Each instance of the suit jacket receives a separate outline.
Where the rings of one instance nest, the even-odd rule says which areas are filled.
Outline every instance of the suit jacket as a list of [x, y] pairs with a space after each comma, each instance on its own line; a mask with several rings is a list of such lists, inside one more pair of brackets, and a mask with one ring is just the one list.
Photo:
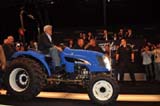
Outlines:
[[38, 41], [38, 48], [42, 53], [47, 54], [49, 53], [49, 49], [54, 45], [52, 40], [52, 43], [44, 32], [43, 34], [39, 36]]

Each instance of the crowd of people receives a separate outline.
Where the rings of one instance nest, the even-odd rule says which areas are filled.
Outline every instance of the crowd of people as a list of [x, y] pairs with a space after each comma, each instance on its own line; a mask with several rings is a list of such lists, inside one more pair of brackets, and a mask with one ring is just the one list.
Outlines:
[[[135, 60], [134, 41], [132, 45], [127, 41], [135, 39], [135, 35], [132, 30], [131, 28], [125, 30], [121, 28], [118, 32], [111, 35], [108, 33], [107, 29], [103, 29], [102, 35], [98, 36], [93, 35], [90, 31], [86, 33], [82, 32], [80, 32], [78, 37], [75, 38], [77, 39], [69, 39], [66, 44], [66, 42], [65, 41], [66, 46], [67, 46], [72, 49], [79, 49], [96, 51], [104, 53], [105, 55], [109, 57], [113, 65], [114, 69], [115, 76], [117, 80], [123, 81], [124, 79], [124, 74], [125, 72], [129, 73], [132, 81], [136, 81], [136, 79], [134, 73], [134, 64]], [[0, 51], [2, 48], [3, 52], [0, 52], [0, 57], [5, 57], [1, 59], [0, 64], [1, 70], [5, 70], [6, 64], [8, 64], [9, 64], [11, 57], [15, 52], [20, 51], [24, 51], [30, 49], [39, 50], [43, 52], [45, 54], [50, 54], [56, 61], [57, 70], [61, 70], [59, 66], [60, 66], [60, 59], [58, 56], [58, 52], [62, 51], [62, 49], [58, 47], [58, 46], [54, 44], [55, 36], [57, 36], [53, 34], [53, 27], [50, 25], [46, 25], [43, 30], [44, 32], [43, 34], [39, 36], [38, 40], [36, 41], [31, 40], [28, 44], [20, 41], [16, 42], [13, 35], [9, 35], [4, 41], [2, 45], [0, 47]], [[155, 44], [151, 44], [150, 42], [146, 41], [139, 51], [140, 51], [140, 55], [142, 59], [141, 65], [145, 67], [144, 68], [146, 76], [146, 80], [149, 81], [160, 81], [160, 41]], [[99, 45], [100, 43], [99, 41], [105, 42], [104, 43], [103, 47]], [[120, 78], [118, 79], [118, 74], [120, 74]], [[4, 62], [4, 58], [6, 61], [6, 63]], [[114, 44], [114, 49], [113, 47]]]

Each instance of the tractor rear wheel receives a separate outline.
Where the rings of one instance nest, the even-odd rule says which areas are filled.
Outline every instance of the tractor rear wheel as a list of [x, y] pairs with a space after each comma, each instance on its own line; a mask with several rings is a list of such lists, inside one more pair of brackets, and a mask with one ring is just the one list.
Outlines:
[[20, 99], [27, 100], [32, 98], [38, 95], [43, 88], [45, 84], [45, 76], [46, 76], [40, 64], [34, 60], [32, 59], [21, 57], [18, 58], [13, 60], [12, 60], [5, 74], [5, 82], [6, 88], [9, 93], [11, 96], [15, 96]]

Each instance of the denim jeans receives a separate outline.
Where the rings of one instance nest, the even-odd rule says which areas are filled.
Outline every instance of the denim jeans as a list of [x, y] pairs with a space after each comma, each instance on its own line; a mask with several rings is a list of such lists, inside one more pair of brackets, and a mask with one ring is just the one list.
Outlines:
[[152, 64], [146, 64], [148, 65], [144, 65], [145, 70], [146, 74], [147, 81], [148, 80], [153, 80], [154, 73], [152, 69]]
[[55, 66], [60, 66], [60, 58], [59, 53], [57, 49], [58, 48], [53, 47], [51, 48], [50, 49], [49, 54], [50, 54], [53, 59], [53, 60], [55, 64]]

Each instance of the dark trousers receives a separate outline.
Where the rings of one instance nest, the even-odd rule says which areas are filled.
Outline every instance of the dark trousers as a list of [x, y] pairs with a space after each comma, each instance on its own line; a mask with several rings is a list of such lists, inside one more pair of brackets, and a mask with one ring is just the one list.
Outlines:
[[0, 72], [0, 90], [2, 88], [3, 84], [3, 77], [4, 73], [1, 69]]
[[155, 79], [154, 78], [154, 74], [152, 68], [152, 64], [147, 64], [149, 65], [144, 65], [145, 70], [146, 74], [146, 77], [148, 81]]
[[120, 81], [124, 81], [124, 73], [129, 73], [130, 77], [132, 81], [137, 81], [135, 80], [134, 69], [134, 65], [132, 63], [128, 62], [119, 62], [118, 66], [116, 68], [116, 72], [115, 76], [117, 79], [118, 75], [119, 72], [120, 76]]

